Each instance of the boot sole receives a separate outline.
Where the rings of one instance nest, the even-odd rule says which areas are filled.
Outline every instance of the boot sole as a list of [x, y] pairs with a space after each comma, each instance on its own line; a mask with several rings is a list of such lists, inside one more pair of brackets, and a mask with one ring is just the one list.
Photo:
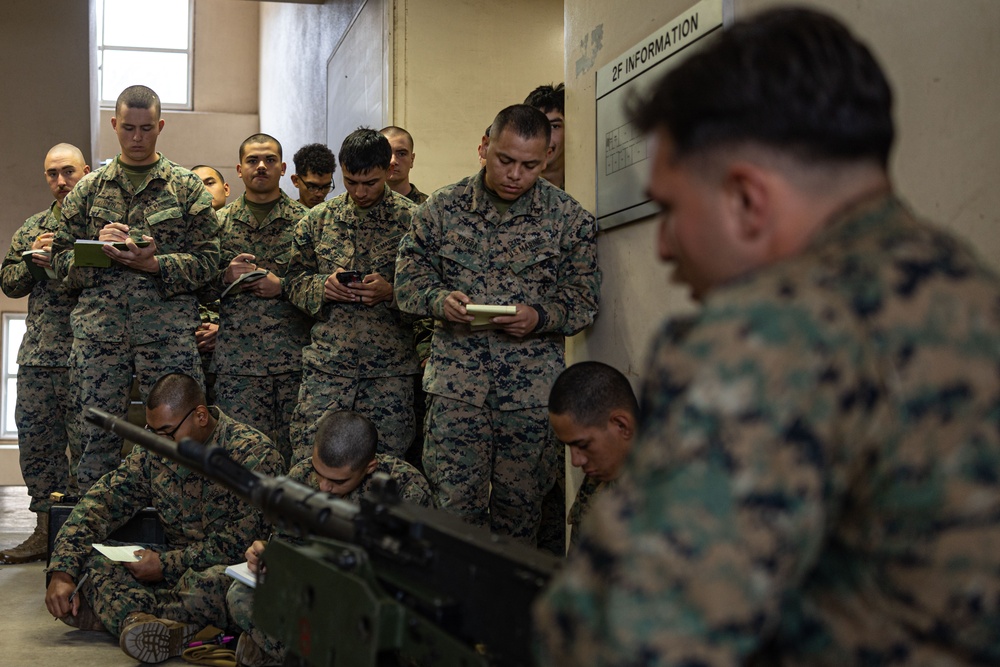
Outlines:
[[179, 656], [183, 653], [185, 646], [197, 632], [196, 626], [179, 624], [170, 626], [158, 621], [150, 621], [131, 625], [122, 634], [120, 638], [120, 647], [128, 656], [145, 663], [158, 663]]

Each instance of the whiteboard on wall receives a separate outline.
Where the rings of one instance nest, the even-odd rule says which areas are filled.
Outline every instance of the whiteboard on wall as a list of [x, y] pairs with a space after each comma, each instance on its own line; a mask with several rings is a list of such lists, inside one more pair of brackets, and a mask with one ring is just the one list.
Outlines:
[[599, 70], [596, 76], [597, 219], [602, 230], [655, 214], [659, 209], [645, 193], [652, 150], [651, 139], [639, 132], [626, 115], [625, 103], [632, 95], [644, 93], [670, 69], [678, 64], [698, 47], [698, 41], [732, 21], [732, 0], [702, 0]]
[[386, 0], [367, 0], [361, 7], [344, 35], [334, 48], [327, 62], [327, 144], [334, 153], [338, 154], [344, 138], [361, 125], [378, 130], [385, 126], [389, 108], [388, 91], [388, 72], [390, 47]]

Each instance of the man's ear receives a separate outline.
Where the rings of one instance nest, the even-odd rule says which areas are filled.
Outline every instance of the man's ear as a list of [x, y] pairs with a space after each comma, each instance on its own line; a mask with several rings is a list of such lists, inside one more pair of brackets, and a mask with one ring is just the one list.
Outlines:
[[765, 239], [772, 231], [771, 226], [773, 215], [774, 198], [772, 174], [756, 164], [746, 161], [736, 161], [728, 164], [724, 185], [728, 205], [736, 225], [735, 230], [742, 241], [756, 243]]
[[632, 414], [626, 410], [620, 408], [616, 408], [611, 411], [609, 415], [609, 422], [611, 426], [619, 431], [625, 441], [631, 440], [635, 434], [635, 420]]
[[373, 458], [366, 467], [365, 475], [368, 476], [375, 472], [377, 465], [377, 458]]

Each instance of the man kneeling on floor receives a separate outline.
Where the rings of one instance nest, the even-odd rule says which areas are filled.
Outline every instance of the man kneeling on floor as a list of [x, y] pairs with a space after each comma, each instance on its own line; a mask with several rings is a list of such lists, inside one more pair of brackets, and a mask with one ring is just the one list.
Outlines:
[[[352, 411], [330, 411], [319, 420], [311, 459], [303, 459], [288, 472], [290, 479], [341, 499], [356, 503], [368, 493], [373, 474], [377, 472], [387, 473], [396, 482], [400, 498], [405, 501], [427, 507], [433, 506], [432, 494], [428, 482], [416, 468], [399, 458], [376, 452], [379, 436], [374, 424], [363, 415]], [[236, 580], [231, 586], [227, 598], [231, 623], [243, 630], [236, 649], [236, 661], [242, 667], [258, 667], [283, 664], [285, 649], [282, 643], [265, 634], [252, 623], [252, 589]], [[255, 541], [246, 551], [246, 559], [252, 572], [256, 572], [266, 545], [265, 541]], [[277, 535], [295, 542], [290, 536]]]
[[[123, 652], [142, 662], [159, 662], [181, 654], [185, 643], [200, 629], [209, 624], [225, 626], [225, 586], [203, 572], [214, 565], [241, 562], [243, 546], [264, 531], [262, 516], [232, 493], [183, 466], [136, 446], [119, 467], [100, 478], [80, 501], [57, 534], [48, 570], [51, 577], [44, 600], [51, 615], [80, 630], [105, 630], [119, 636]], [[178, 442], [185, 438], [224, 448], [233, 460], [262, 474], [277, 475], [283, 472], [283, 458], [265, 434], [231, 419], [215, 407], [207, 408], [204, 392], [197, 382], [185, 374], [169, 374], [159, 379], [149, 393], [146, 408], [147, 429]], [[136, 562], [118, 563], [91, 549], [91, 544], [104, 542], [110, 534], [146, 506], [155, 506], [166, 535], [166, 544], [135, 550]]]

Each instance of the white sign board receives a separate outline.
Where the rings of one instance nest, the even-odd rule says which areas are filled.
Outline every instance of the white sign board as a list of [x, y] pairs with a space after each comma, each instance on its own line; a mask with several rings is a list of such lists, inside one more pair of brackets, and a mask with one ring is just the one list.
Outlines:
[[596, 89], [597, 173], [597, 216], [601, 230], [655, 214], [658, 208], [645, 194], [651, 155], [649, 139], [637, 131], [625, 114], [624, 103], [631, 95], [646, 91], [670, 69], [693, 52], [694, 43], [723, 26], [724, 5], [728, 5], [730, 16], [732, 0], [703, 0], [597, 71]]

